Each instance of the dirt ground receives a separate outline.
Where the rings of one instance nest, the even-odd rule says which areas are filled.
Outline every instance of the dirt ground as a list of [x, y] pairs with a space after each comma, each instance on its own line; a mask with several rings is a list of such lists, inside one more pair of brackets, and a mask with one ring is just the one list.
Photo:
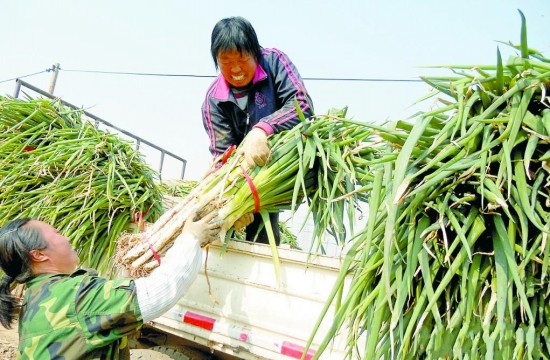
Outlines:
[[18, 342], [17, 325], [16, 323], [11, 329], [6, 329], [0, 325], [0, 360], [9, 360], [16, 359], [16, 351]]
[[[16, 355], [18, 343], [18, 335], [17, 330], [18, 324], [14, 322], [12, 329], [6, 329], [0, 325], [0, 360], [12, 360], [16, 359]], [[161, 354], [147, 350], [139, 349], [131, 350], [131, 358], [137, 360], [154, 360], [171, 359], [171, 358]]]

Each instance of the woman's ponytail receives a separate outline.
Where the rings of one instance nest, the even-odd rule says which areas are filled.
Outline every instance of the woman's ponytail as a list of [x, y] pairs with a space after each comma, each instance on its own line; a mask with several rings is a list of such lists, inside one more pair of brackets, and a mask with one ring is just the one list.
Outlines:
[[42, 249], [46, 247], [46, 242], [37, 228], [25, 225], [32, 219], [26, 218], [12, 220], [0, 228], [0, 270], [5, 274], [0, 279], [0, 324], [6, 328], [10, 328], [15, 318], [20, 306], [18, 300], [11, 292], [13, 283], [25, 283], [32, 275], [31, 262], [29, 252], [35, 249]]
[[15, 311], [17, 306], [15, 297], [11, 294], [11, 285], [14, 280], [11, 276], [7, 275], [3, 275], [0, 280], [0, 324], [5, 328], [9, 329], [15, 319]]

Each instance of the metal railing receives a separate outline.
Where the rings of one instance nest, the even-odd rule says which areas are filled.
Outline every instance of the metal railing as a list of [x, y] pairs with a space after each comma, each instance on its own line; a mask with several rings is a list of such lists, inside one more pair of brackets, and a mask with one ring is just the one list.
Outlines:
[[60, 101], [64, 105], [71, 108], [82, 111], [84, 115], [96, 122], [96, 126], [100, 123], [103, 125], [113, 129], [133, 139], [136, 145], [136, 150], [139, 150], [141, 144], [143, 143], [160, 152], [159, 176], [162, 177], [162, 173], [165, 157], [167, 155], [182, 163], [181, 179], [185, 178], [184, 177], [187, 161], [179, 156], [156, 145], [138, 136], [118, 127], [103, 119], [84, 110], [80, 107], [78, 107], [66, 101], [59, 99], [52, 94], [34, 86], [22, 80], [17, 79], [13, 97], [18, 98], [22, 86], [25, 87], [43, 96]]

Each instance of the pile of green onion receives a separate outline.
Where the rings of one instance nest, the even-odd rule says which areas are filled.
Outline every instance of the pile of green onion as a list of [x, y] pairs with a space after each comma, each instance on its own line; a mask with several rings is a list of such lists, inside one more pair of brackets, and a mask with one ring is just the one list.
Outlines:
[[63, 106], [57, 101], [38, 99], [23, 100], [0, 97], [0, 225], [18, 217], [30, 217], [49, 223], [70, 239], [79, 253], [82, 264], [106, 273], [110, 268], [109, 260], [114, 253], [116, 241], [120, 235], [134, 220], [136, 214], [140, 213], [145, 220], [154, 221], [162, 212], [160, 190], [153, 184], [158, 175], [146, 165], [140, 153], [132, 148], [131, 144], [118, 136], [97, 129], [92, 123], [81, 118], [82, 113]]
[[[503, 64], [499, 51], [496, 66], [450, 66], [455, 76], [423, 79], [437, 90], [430, 94], [441, 99], [439, 108], [419, 115], [412, 121], [398, 121], [383, 127], [372, 127], [384, 141], [387, 149], [380, 159], [392, 159], [370, 166], [373, 175], [368, 199], [369, 211], [367, 225], [353, 240], [324, 313], [332, 302], [338, 305], [333, 324], [315, 358], [330, 346], [330, 342], [340, 330], [348, 334], [348, 358], [355, 359], [360, 353], [366, 359], [550, 359], [550, 246], [548, 238], [550, 226], [550, 59], [527, 47], [525, 20], [522, 13], [522, 41], [516, 48], [519, 53]], [[350, 288], [344, 290], [344, 278], [352, 273]]]

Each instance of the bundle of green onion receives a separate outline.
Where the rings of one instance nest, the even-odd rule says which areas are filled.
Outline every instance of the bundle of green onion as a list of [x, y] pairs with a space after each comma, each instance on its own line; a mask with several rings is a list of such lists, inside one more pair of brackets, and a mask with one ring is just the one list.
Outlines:
[[[499, 52], [497, 66], [449, 67], [458, 75], [450, 78], [424, 78], [443, 98], [441, 108], [419, 115], [414, 123], [399, 121], [391, 126], [375, 128], [378, 135], [384, 139], [388, 149], [384, 159], [396, 158], [373, 166], [368, 221], [361, 234], [353, 240], [340, 276], [326, 307], [335, 300], [338, 308], [332, 328], [315, 357], [324, 351], [335, 334], [343, 328], [348, 329], [348, 358], [355, 358], [359, 352], [366, 359], [448, 359], [550, 359], [550, 246], [548, 242], [550, 214], [550, 97], [550, 60], [533, 50], [527, 48], [525, 20], [522, 15], [522, 41], [518, 49], [521, 53], [502, 65]], [[345, 296], [341, 296], [344, 277], [351, 272], [354, 277]]]
[[[217, 160], [205, 177], [181, 202], [161, 216], [146, 232], [125, 237], [118, 252], [122, 255], [117, 263], [122, 264], [132, 276], [142, 275], [157, 266], [158, 262], [155, 258], [155, 252], [161, 254], [170, 246], [189, 216], [202, 217], [213, 211], [218, 211], [218, 216], [223, 222], [220, 240], [224, 244], [231, 236], [233, 223], [246, 213], [257, 211], [264, 217], [275, 263], [278, 263], [277, 253], [270, 227], [268, 213], [285, 209], [295, 209], [304, 200], [308, 202], [316, 224], [314, 231], [320, 245], [327, 229], [340, 241], [344, 243], [347, 229], [353, 229], [355, 205], [364, 192], [353, 192], [368, 174], [364, 172], [362, 163], [365, 159], [374, 158], [373, 148], [363, 145], [372, 137], [372, 131], [362, 125], [351, 120], [345, 120], [342, 113], [335, 112], [312, 119], [305, 119], [296, 127], [270, 137], [271, 160], [266, 166], [247, 169], [242, 165], [242, 159], [237, 150], [220, 158], [221, 165]], [[349, 222], [344, 221], [347, 213]]]
[[[158, 184], [161, 192], [166, 203], [168, 197], [170, 197], [170, 205], [165, 207], [170, 208], [173, 206], [183, 198], [187, 196], [198, 184], [198, 182], [193, 180], [186, 180], [182, 179], [178, 180], [164, 181]], [[286, 244], [292, 248], [299, 249], [299, 246], [296, 235], [294, 235], [289, 227], [283, 221], [279, 221], [280, 237], [280, 244], [282, 245]], [[245, 233], [243, 229], [239, 231], [233, 231], [233, 239], [244, 240], [245, 238]]]
[[157, 175], [145, 164], [140, 153], [133, 149], [130, 143], [113, 134], [98, 130], [89, 122], [81, 118], [81, 112], [66, 108], [56, 101], [37, 99], [27, 101], [0, 97], [0, 224], [17, 217], [30, 217], [44, 221], [54, 226], [71, 239], [84, 265], [104, 272], [110, 268], [109, 260], [113, 254], [116, 241], [120, 235], [133, 222], [135, 213], [145, 214], [144, 218], [153, 221], [162, 213], [160, 192], [153, 182]]

